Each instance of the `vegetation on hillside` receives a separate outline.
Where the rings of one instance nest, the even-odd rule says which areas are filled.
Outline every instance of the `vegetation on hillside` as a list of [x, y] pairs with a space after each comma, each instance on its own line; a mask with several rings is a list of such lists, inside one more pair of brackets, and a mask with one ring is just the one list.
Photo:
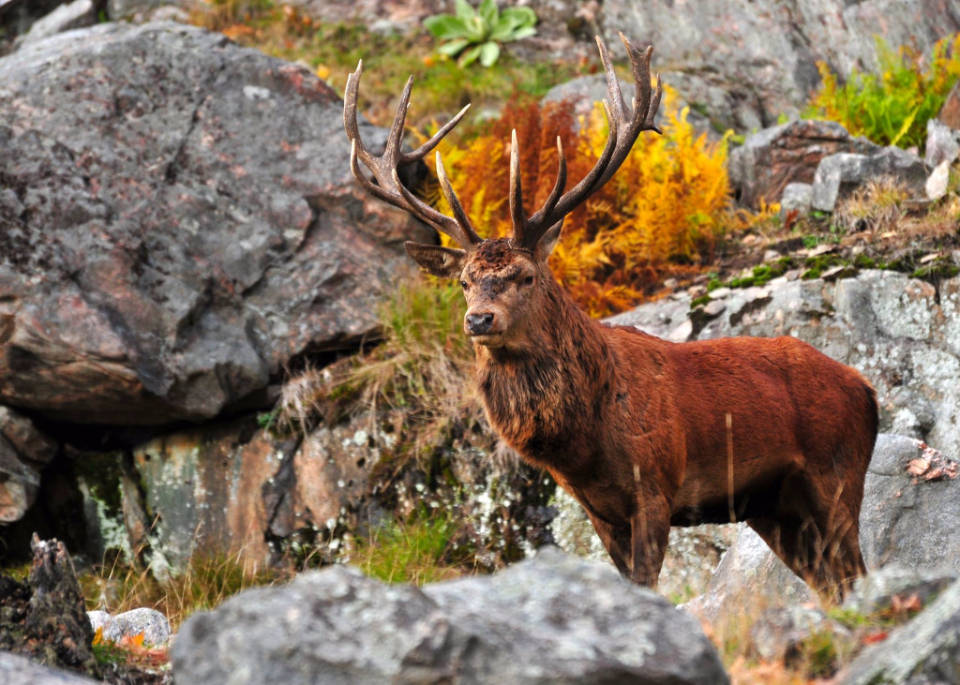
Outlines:
[[823, 118], [839, 122], [852, 134], [863, 136], [878, 144], [924, 148], [927, 122], [938, 114], [950, 90], [960, 77], [960, 34], [937, 42], [929, 56], [922, 55], [904, 46], [894, 51], [881, 39], [876, 39], [880, 70], [879, 74], [855, 70], [842, 82], [823, 61], [818, 64], [823, 85], [812, 99], [806, 115], [810, 117]]
[[[266, 0], [206, 0], [190, 15], [193, 23], [223, 33], [240, 44], [257, 48], [271, 55], [307, 65], [341, 93], [349, 75], [363, 59], [365, 71], [376, 76], [364, 81], [360, 104], [367, 116], [377, 123], [388, 124], [404, 84], [410, 75], [414, 75], [416, 96], [412, 99], [408, 123], [414, 126], [423, 125], [443, 112], [454, 113], [469, 102], [474, 104], [474, 116], [481, 116], [485, 104], [496, 105], [516, 94], [538, 99], [553, 86], [594, 68], [596, 64], [529, 62], [517, 59], [506, 51], [490, 69], [462, 69], [456, 60], [438, 51], [434, 40], [425, 30], [403, 34], [375, 32], [360, 23], [318, 23], [294, 7]], [[468, 118], [460, 128], [469, 130], [472, 119]]]

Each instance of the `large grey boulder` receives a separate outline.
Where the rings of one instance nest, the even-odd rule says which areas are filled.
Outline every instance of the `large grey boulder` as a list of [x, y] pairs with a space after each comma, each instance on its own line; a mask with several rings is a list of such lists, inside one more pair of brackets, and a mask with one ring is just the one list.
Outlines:
[[860, 519], [861, 548], [868, 568], [878, 568], [892, 561], [914, 569], [927, 568], [956, 564], [960, 558], [960, 488], [960, 464], [947, 459], [918, 440], [900, 435], [880, 434], [868, 470]]
[[863, 0], [856, 2], [829, 0], [796, 3], [696, 0], [680, 3], [670, 0], [605, 0], [601, 19], [605, 38], [617, 55], [624, 55], [616, 34], [620, 30], [638, 43], [649, 42], [656, 46], [655, 67], [664, 73], [664, 81], [675, 86], [688, 101], [700, 103], [723, 126], [748, 132], [775, 124], [780, 114], [797, 115], [821, 80], [815, 62], [824, 61], [837, 73], [848, 75], [853, 68], [875, 71], [878, 67], [877, 35], [891, 46], [909, 45], [926, 56], [935, 41], [960, 31], [960, 4], [955, 0]]
[[[403, 239], [432, 240], [432, 231], [363, 192], [350, 176], [340, 97], [306, 69], [235, 45], [221, 35], [171, 23], [139, 25], [107, 24], [63, 33], [25, 47], [0, 61], [0, 340], [0, 401], [64, 420], [114, 424], [162, 424], [184, 419], [203, 421], [229, 408], [257, 403], [279, 369], [296, 357], [345, 348], [376, 331], [376, 308], [385, 289], [412, 268], [402, 251]], [[362, 134], [371, 146], [383, 143], [384, 132], [363, 124]]]
[[891, 632], [884, 642], [871, 645], [864, 649], [836, 681], [843, 685], [866, 685], [876, 683], [892, 683], [918, 685], [960, 682], [960, 581], [956, 581], [914, 619]]
[[533, 558], [492, 576], [478, 576], [425, 586], [385, 585], [344, 566], [301, 575], [286, 587], [250, 590], [230, 599], [213, 612], [196, 614], [183, 624], [171, 650], [174, 678], [179, 682], [225, 683], [232, 682], [337, 683], [452, 681], [462, 683], [727, 683], [719, 657], [695, 619], [652, 592], [624, 581], [610, 565], [583, 561], [548, 548]]

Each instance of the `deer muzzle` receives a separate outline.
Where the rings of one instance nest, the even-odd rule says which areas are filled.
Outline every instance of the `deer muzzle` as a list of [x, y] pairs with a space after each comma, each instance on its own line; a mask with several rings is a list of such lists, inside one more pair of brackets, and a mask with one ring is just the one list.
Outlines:
[[480, 313], [468, 313], [465, 317], [465, 330], [468, 335], [473, 336], [487, 335], [492, 332], [494, 321], [494, 314], [491, 312], [482, 312]]

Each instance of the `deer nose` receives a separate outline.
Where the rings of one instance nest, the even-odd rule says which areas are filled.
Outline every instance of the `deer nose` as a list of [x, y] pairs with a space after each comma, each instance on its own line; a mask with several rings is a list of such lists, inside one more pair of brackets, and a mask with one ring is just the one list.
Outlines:
[[487, 312], [476, 314], [467, 314], [465, 318], [467, 330], [470, 335], [482, 335], [488, 333], [492, 326], [495, 314]]

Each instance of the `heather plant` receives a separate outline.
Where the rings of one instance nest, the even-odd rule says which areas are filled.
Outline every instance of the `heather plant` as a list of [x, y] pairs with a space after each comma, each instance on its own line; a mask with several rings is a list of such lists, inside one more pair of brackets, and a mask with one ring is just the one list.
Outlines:
[[[667, 89], [661, 125], [664, 135], [643, 134], [613, 178], [566, 218], [560, 243], [551, 257], [550, 266], [561, 284], [593, 315], [600, 316], [628, 308], [642, 300], [667, 274], [691, 274], [712, 257], [716, 245], [728, 229], [744, 220], [732, 212], [726, 168], [726, 141], [709, 142], [705, 135], [697, 135], [686, 118], [687, 110], [676, 108], [673, 93]], [[578, 125], [565, 104], [523, 105], [510, 102], [488, 132], [456, 147], [448, 144], [442, 150], [455, 189], [471, 217], [487, 237], [509, 235], [511, 226], [507, 203], [509, 178], [508, 145], [511, 129], [516, 128], [521, 142], [520, 172], [526, 212], [541, 205], [554, 184], [556, 169], [556, 138], [560, 136], [568, 162], [570, 184], [585, 175], [601, 153], [607, 134], [607, 122], [600, 104]], [[431, 196], [444, 211], [449, 211], [438, 192]]]
[[954, 83], [960, 78], [960, 34], [936, 43], [928, 59], [908, 48], [892, 49], [881, 39], [877, 39], [880, 73], [876, 74], [854, 70], [843, 84], [824, 62], [818, 63], [822, 83], [805, 116], [826, 118], [841, 123], [854, 135], [861, 135], [879, 144], [923, 148], [927, 121], [937, 115]]

